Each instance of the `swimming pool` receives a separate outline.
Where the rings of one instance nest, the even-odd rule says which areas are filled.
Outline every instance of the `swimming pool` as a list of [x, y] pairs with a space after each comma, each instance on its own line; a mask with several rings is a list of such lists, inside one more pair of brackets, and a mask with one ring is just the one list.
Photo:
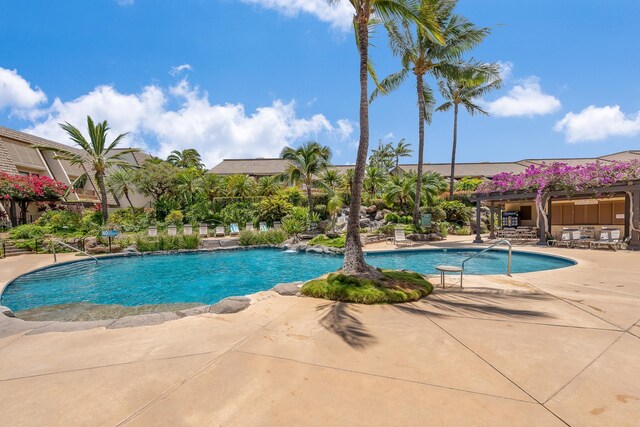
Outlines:
[[[102, 258], [98, 263], [88, 260], [52, 266], [23, 275], [11, 282], [2, 294], [0, 304], [16, 311], [52, 305], [85, 302], [96, 304], [115, 304], [127, 306], [172, 303], [194, 303], [211, 304], [229, 296], [249, 294], [268, 289], [279, 283], [311, 279], [340, 268], [343, 256], [300, 252], [287, 252], [275, 249], [251, 249], [226, 251]], [[436, 250], [402, 251], [366, 254], [367, 262], [377, 267], [414, 270], [424, 274], [436, 274], [434, 267], [441, 264], [457, 265], [479, 249], [440, 249]], [[574, 265], [573, 261], [558, 257], [513, 251], [512, 272], [519, 273], [560, 268]], [[502, 274], [506, 273], [507, 255], [505, 251], [489, 251], [466, 263], [466, 274]]]

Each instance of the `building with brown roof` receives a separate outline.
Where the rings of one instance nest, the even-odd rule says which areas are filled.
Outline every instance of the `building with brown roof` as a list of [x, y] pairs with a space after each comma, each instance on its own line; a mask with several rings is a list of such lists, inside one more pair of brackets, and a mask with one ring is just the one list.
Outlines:
[[[87, 179], [66, 197], [65, 202], [86, 205], [91, 205], [99, 203], [98, 188], [94, 182], [90, 164], [86, 162], [82, 165], [71, 165], [68, 161], [55, 158], [56, 153], [55, 149], [68, 151], [73, 153], [84, 154], [82, 150], [22, 132], [0, 126], [0, 171], [13, 175], [29, 175], [46, 176], [70, 186], [81, 176], [87, 174]], [[118, 198], [113, 194], [108, 194], [108, 205], [112, 209], [129, 206], [124, 197]], [[133, 153], [125, 156], [126, 160], [133, 165], [138, 166], [149, 156], [143, 153]], [[134, 206], [139, 207], [149, 206], [149, 199], [140, 194], [132, 193], [130, 197]], [[29, 222], [34, 220], [37, 215], [37, 207], [32, 204], [26, 217]], [[37, 148], [39, 146], [53, 148], [52, 151]]]

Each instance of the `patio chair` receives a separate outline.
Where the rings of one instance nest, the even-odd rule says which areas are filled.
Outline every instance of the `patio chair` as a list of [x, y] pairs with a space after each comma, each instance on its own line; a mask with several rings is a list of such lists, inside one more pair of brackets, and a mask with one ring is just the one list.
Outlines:
[[280, 230], [282, 229], [282, 225], [280, 221], [275, 221], [273, 224], [273, 228], [276, 230]]
[[217, 226], [215, 229], [215, 237], [222, 236], [224, 237], [225, 235], [225, 228], [222, 226]]
[[254, 227], [253, 223], [249, 222], [247, 224], [246, 222], [245, 230], [248, 231], [253, 231], [255, 230]]
[[396, 228], [394, 231], [394, 241], [393, 241], [395, 245], [411, 245], [412, 241], [406, 238], [405, 234], [405, 230], [402, 228]]
[[590, 243], [590, 248], [610, 248], [616, 251], [621, 248], [623, 243], [620, 237], [621, 234], [620, 229], [602, 229], [601, 231], [599, 240], [594, 241]]
[[268, 231], [268, 227], [266, 222], [260, 222], [259, 225], [259, 229], [261, 232], [265, 232]]
[[557, 247], [563, 246], [570, 247], [572, 243], [572, 230], [566, 229], [564, 230], [563, 230], [561, 234], [560, 239], [556, 240], [552, 240], [548, 242], [549, 247], [550, 246], [559, 246]]
[[237, 223], [231, 223], [229, 229], [230, 229], [230, 233], [229, 234], [233, 236], [234, 235], [238, 235], [239, 233], [239, 227]]

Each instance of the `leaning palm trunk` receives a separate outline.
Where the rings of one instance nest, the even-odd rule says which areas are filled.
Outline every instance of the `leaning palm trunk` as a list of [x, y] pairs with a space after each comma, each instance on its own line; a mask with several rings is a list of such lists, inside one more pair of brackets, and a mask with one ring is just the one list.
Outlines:
[[413, 222], [415, 227], [419, 226], [421, 196], [422, 184], [423, 166], [424, 144], [424, 127], [425, 117], [424, 113], [425, 105], [423, 76], [419, 74], [417, 76], [417, 86], [419, 110], [419, 138], [418, 161], [417, 172], [416, 191], [413, 215]]
[[367, 19], [357, 16], [364, 12], [358, 12], [355, 19], [360, 19], [357, 27], [360, 58], [360, 133], [359, 144], [354, 172], [354, 177], [351, 192], [344, 260], [343, 269], [346, 274], [358, 274], [368, 272], [371, 268], [365, 263], [359, 230], [362, 191], [369, 140], [368, 99], [368, 24]]
[[126, 191], [123, 191], [125, 197], [130, 205], [131, 208], [135, 207], [134, 206], [129, 196], [129, 194], [128, 190], [124, 190]]
[[455, 103], [454, 108], [454, 122], [453, 135], [452, 154], [450, 175], [449, 192], [449, 199], [453, 201], [454, 191], [454, 187], [455, 165], [456, 154], [457, 142], [457, 131], [458, 109], [458, 105], [459, 104]]
[[307, 198], [309, 211], [309, 216], [312, 214], [313, 206], [312, 192], [311, 185], [312, 187], [312, 182], [308, 181], [305, 185], [306, 185]]
[[105, 184], [104, 179], [104, 173], [97, 173], [96, 176], [97, 184], [98, 184], [101, 196], [101, 205], [103, 217], [103, 224], [106, 225], [108, 218], [108, 206], [107, 193]]

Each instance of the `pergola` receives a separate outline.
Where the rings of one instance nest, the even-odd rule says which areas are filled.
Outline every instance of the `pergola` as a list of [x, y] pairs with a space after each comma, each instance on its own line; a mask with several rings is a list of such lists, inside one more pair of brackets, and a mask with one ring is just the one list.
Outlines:
[[547, 245], [547, 232], [551, 233], [552, 200], [566, 200], [603, 197], [604, 196], [623, 195], [625, 199], [625, 207], [624, 236], [631, 236], [630, 247], [640, 250], [640, 180], [625, 182], [619, 182], [611, 185], [593, 188], [583, 191], [550, 191], [539, 196], [537, 192], [513, 192], [477, 194], [470, 199], [476, 203], [476, 237], [473, 243], [483, 243], [480, 232], [481, 218], [481, 208], [483, 204], [490, 207], [491, 222], [489, 239], [495, 239], [495, 204], [505, 202], [532, 202], [541, 197], [539, 205], [543, 207], [546, 215], [537, 215], [537, 226], [541, 232], [538, 244]]

